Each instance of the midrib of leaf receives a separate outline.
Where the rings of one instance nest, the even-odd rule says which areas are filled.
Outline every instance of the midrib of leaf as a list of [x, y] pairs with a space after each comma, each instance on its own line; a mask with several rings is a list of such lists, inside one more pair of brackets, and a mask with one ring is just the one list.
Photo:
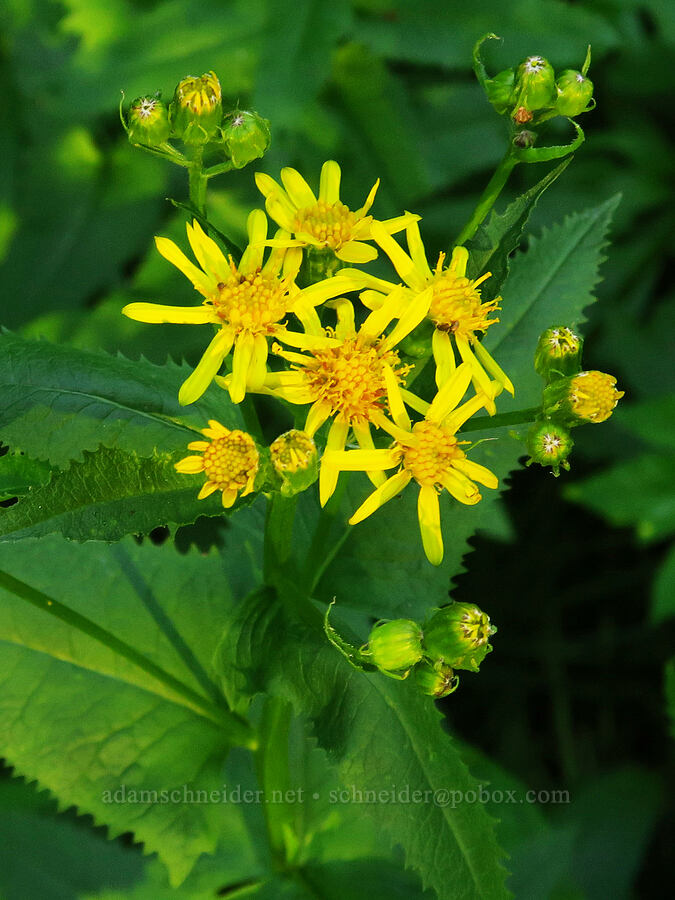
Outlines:
[[577, 237], [573, 243], [551, 268], [536, 292], [531, 294], [531, 300], [522, 310], [518, 317], [501, 330], [499, 339], [491, 346], [491, 350], [497, 348], [510, 333], [516, 328], [547, 288], [559, 270], [567, 261], [569, 257], [576, 249], [596, 223], [601, 214], [605, 213], [607, 209], [607, 203], [598, 209], [594, 210], [595, 214], [589, 221], [584, 231]]
[[[201, 435], [201, 431], [190, 425], [179, 423], [172, 419], [159, 413], [149, 413], [117, 402], [109, 398], [71, 389], [57, 388], [35, 385], [18, 380], [16, 381], [3, 383], [2, 387], [19, 387], [29, 389], [35, 392], [41, 392], [58, 395], [71, 395], [86, 398], [94, 404], [105, 405], [118, 409], [127, 413], [131, 413], [133, 417], [140, 417], [169, 426], [178, 430]], [[79, 410], [80, 414], [85, 410]]]

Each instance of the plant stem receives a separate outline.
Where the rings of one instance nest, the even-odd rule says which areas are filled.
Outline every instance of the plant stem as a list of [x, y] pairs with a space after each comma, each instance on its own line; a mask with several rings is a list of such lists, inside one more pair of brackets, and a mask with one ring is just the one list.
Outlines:
[[489, 416], [485, 416], [474, 418], [470, 420], [458, 429], [458, 433], [468, 433], [512, 425], [531, 423], [541, 411], [541, 407], [534, 407], [521, 410]]
[[513, 169], [518, 162], [510, 146], [507, 152], [498, 166], [480, 198], [472, 215], [454, 242], [455, 246], [463, 245], [468, 239], [472, 238], [494, 204], [505, 185]]
[[203, 166], [203, 157], [204, 149], [201, 145], [195, 148], [194, 155], [189, 166], [189, 196], [191, 202], [201, 215], [206, 215], [206, 194], [208, 178], [204, 173]]
[[188, 705], [227, 730], [228, 738], [235, 744], [252, 748], [257, 746], [255, 735], [250, 726], [245, 720], [228, 709], [220, 708], [145, 657], [143, 654], [108, 631], [74, 610], [5, 572], [0, 570], [0, 587], [75, 628], [112, 650], [116, 654], [126, 659], [188, 701]]

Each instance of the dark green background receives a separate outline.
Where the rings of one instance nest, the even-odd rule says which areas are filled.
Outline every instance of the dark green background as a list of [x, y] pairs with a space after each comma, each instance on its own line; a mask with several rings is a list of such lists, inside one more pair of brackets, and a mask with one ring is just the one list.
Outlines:
[[[534, 53], [545, 53], [556, 68], [579, 67], [591, 42], [597, 111], [580, 119], [588, 139], [560, 180], [544, 195], [529, 225], [533, 231], [622, 192], [597, 302], [587, 313], [585, 365], [614, 373], [627, 395], [609, 424], [577, 430], [572, 472], [555, 481], [544, 469], [528, 469], [514, 475], [501, 533], [478, 536], [454, 597], [479, 602], [500, 626], [493, 657], [445, 705], [454, 730], [534, 789], [569, 789], [572, 803], [542, 809], [555, 827], [539, 840], [518, 841], [518, 817], [506, 812], [499, 839], [512, 852], [513, 888], [519, 897], [589, 898], [662, 896], [667, 870], [671, 747], [664, 701], [663, 666], [672, 650], [672, 616], [675, 611], [675, 560], [667, 546], [675, 520], [672, 336], [675, 317], [670, 271], [675, 217], [672, 199], [672, 74], [675, 69], [675, 6], [667, 0], [564, 3], [557, 0], [462, 3], [451, 0], [294, 1], [144, 0], [7, 0], [0, 15], [0, 243], [1, 323], [23, 334], [162, 361], [169, 355], [196, 360], [204, 342], [188, 326], [153, 330], [120, 317], [120, 307], [133, 299], [186, 303], [185, 282], [152, 249], [153, 234], [181, 235], [182, 219], [165, 197], [185, 198], [184, 173], [129, 147], [116, 115], [121, 89], [129, 98], [161, 89], [168, 99], [178, 79], [213, 68], [220, 75], [226, 104], [251, 106], [272, 121], [273, 144], [260, 168], [276, 176], [281, 165], [294, 165], [314, 181], [324, 159], [337, 158], [343, 169], [343, 199], [359, 207], [376, 176], [383, 179], [374, 212], [381, 218], [409, 209], [419, 213], [430, 256], [445, 248], [462, 225], [505, 147], [506, 131], [474, 81], [469, 60], [474, 41], [488, 29], [504, 37], [485, 51], [492, 72]], [[250, 167], [214, 182], [210, 205], [214, 224], [239, 238], [250, 206], [259, 202]], [[544, 165], [519, 167], [498, 207], [544, 175]], [[43, 833], [31, 832], [32, 854], [54, 846], [49, 807], [39, 804]], [[115, 882], [112, 858], [107, 869], [82, 874], [84, 889]], [[35, 802], [19, 791], [2, 795], [19, 811]], [[22, 896], [1, 874], [0, 895]], [[76, 896], [53, 886], [43, 897]], [[547, 140], [566, 139], [554, 124]], [[78, 821], [83, 846], [93, 839]]]

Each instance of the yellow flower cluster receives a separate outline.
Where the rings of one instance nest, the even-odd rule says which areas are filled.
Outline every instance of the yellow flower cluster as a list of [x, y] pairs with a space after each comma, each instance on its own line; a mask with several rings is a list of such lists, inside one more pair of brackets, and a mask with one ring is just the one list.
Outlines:
[[[178, 398], [183, 405], [197, 401], [213, 381], [229, 392], [232, 403], [240, 403], [247, 392], [268, 394], [292, 404], [308, 406], [303, 429], [310, 443], [327, 422], [319, 480], [320, 499], [323, 506], [334, 492], [341, 471], [365, 471], [376, 488], [349, 520], [356, 525], [415, 480], [419, 487], [418, 516], [425, 552], [431, 563], [440, 564], [443, 554], [438, 495], [445, 490], [460, 503], [472, 505], [482, 499], [477, 484], [496, 489], [498, 480], [490, 470], [468, 459], [456, 432], [478, 410], [495, 413], [495, 399], [503, 389], [513, 393], [512, 383], [481, 343], [481, 338], [497, 321], [500, 298], [483, 302], [480, 287], [490, 274], [467, 278], [467, 249], [456, 247], [447, 266], [443, 253], [431, 269], [414, 213], [378, 222], [370, 213], [378, 186], [377, 181], [362, 207], [352, 212], [340, 199], [340, 167], [330, 160], [322, 168], [318, 198], [298, 171], [283, 168], [280, 183], [263, 173], [255, 176], [269, 215], [280, 227], [270, 239], [266, 213], [255, 209], [248, 218], [248, 245], [238, 263], [227, 257], [196, 221], [187, 225], [187, 236], [198, 266], [168, 238], [156, 238], [158, 251], [184, 274], [202, 296], [201, 305], [182, 307], [132, 302], [123, 312], [137, 321], [209, 324], [216, 330], [197, 367], [182, 385]], [[177, 464], [179, 471], [206, 474], [200, 498], [221, 489], [224, 506], [230, 507], [238, 496], [252, 491], [259, 465], [258, 451], [251, 436], [211, 421], [203, 433], [210, 439], [189, 445], [202, 455], [188, 457]], [[405, 386], [414, 366], [403, 355], [401, 342], [426, 320], [430, 325], [437, 392], [429, 404]], [[356, 266], [376, 259], [378, 246], [390, 260], [400, 280], [388, 281], [351, 266], [309, 285], [297, 286], [304, 254], [318, 251]], [[406, 231], [407, 253], [391, 235]], [[268, 367], [270, 350], [283, 364]], [[346, 449], [353, 440], [359, 449]]]

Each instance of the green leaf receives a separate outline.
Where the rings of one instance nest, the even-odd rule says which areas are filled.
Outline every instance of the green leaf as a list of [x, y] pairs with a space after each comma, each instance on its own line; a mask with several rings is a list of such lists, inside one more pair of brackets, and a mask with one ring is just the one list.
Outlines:
[[661, 539], [675, 532], [675, 471], [670, 457], [646, 453], [633, 459], [621, 463], [566, 488], [563, 494], [569, 499], [579, 503], [600, 515], [616, 526], [634, 526], [640, 539], [647, 541]]
[[95, 453], [85, 452], [83, 462], [73, 462], [67, 471], [55, 471], [49, 483], [38, 487], [8, 510], [0, 510], [0, 539], [13, 541], [58, 532], [75, 541], [115, 541], [127, 534], [144, 534], [159, 526], [170, 524], [191, 524], [201, 515], [223, 514], [219, 491], [202, 502], [196, 498], [204, 477], [178, 474], [173, 464], [181, 455], [157, 454], [151, 458], [141, 458], [137, 454], [102, 448]]
[[6, 499], [25, 494], [34, 486], [46, 483], [49, 479], [51, 472], [49, 465], [41, 461], [34, 460], [20, 453], [8, 453], [0, 457], [0, 500]]
[[675, 441], [675, 393], [671, 393], [627, 405], [621, 403], [614, 416], [617, 424], [626, 428], [637, 435], [651, 447], [671, 452]]
[[485, 345], [515, 384], [515, 399], [503, 394], [499, 398], [500, 412], [537, 405], [541, 401], [542, 381], [534, 370], [533, 358], [538, 336], [547, 328], [557, 324], [578, 325], [583, 321], [583, 311], [594, 298], [592, 293], [599, 280], [599, 266], [604, 258], [607, 230], [620, 197], [614, 197], [601, 205], [571, 216], [544, 232], [539, 238], [532, 238], [526, 252], [519, 253], [513, 260], [508, 278], [502, 290], [503, 301], [499, 324], [487, 330]]
[[490, 300], [497, 296], [508, 275], [511, 254], [519, 246], [524, 229], [533, 210], [544, 191], [558, 178], [571, 162], [571, 158], [561, 163], [534, 186], [524, 193], [509, 205], [503, 214], [499, 214], [493, 210], [489, 220], [480, 226], [476, 234], [466, 245], [470, 255], [467, 273], [468, 278], [476, 278], [487, 271], [491, 271], [491, 277], [482, 285], [481, 292], [483, 300]]
[[220, 664], [226, 684], [235, 679], [251, 693], [263, 689], [292, 701], [298, 711], [312, 719], [318, 742], [337, 763], [344, 789], [363, 804], [362, 809], [374, 817], [377, 828], [387, 831], [393, 843], [400, 843], [405, 850], [406, 864], [418, 870], [425, 886], [432, 886], [441, 900], [508, 897], [503, 884], [505, 875], [490, 819], [481, 806], [458, 800], [476, 787], [450, 737], [441, 729], [441, 718], [430, 699], [422, 696], [412, 684], [356, 672], [320, 632], [293, 624], [269, 590], [251, 596], [227, 630], [220, 653]]
[[73, 900], [85, 894], [107, 888], [121, 896], [140, 876], [143, 868], [142, 858], [137, 851], [123, 847], [121, 843], [106, 840], [104, 835], [67, 816], [56, 814], [55, 805], [46, 801], [44, 795], [38, 795], [33, 787], [18, 780], [3, 780], [0, 785], [0, 894], [8, 900], [39, 897], [43, 900]]
[[230, 428], [244, 427], [239, 409], [231, 404], [226, 393], [213, 385], [197, 403], [184, 408], [177, 401], [178, 389], [190, 372], [188, 367], [168, 363], [164, 366], [156, 366], [144, 360], [134, 361], [21, 338], [5, 332], [0, 337], [0, 425], [5, 443], [19, 447], [35, 459], [44, 459], [64, 469], [72, 459], [83, 459], [83, 451], [94, 451], [101, 445], [150, 456], [155, 452], [183, 450], [189, 441], [202, 436], [197, 433], [211, 417]]
[[675, 737], [675, 657], [667, 663], [665, 670], [665, 685], [666, 705], [667, 711], [670, 721], [670, 731], [672, 736]]
[[[157, 852], [170, 871], [173, 884], [187, 875], [200, 853], [213, 852], [225, 828], [233, 842], [246, 841], [238, 807], [222, 804], [198, 804], [183, 801], [151, 803], [152, 797], [129, 796], [129, 790], [221, 790], [223, 781], [222, 764], [229, 746], [227, 731], [194, 710], [188, 699], [83, 632], [74, 629], [4, 590], [0, 590], [0, 751], [18, 771], [51, 791], [63, 808], [74, 805], [108, 827], [113, 835], [131, 830], [148, 852]], [[120, 638], [188, 687], [215, 703], [220, 695], [214, 683], [211, 660], [235, 592], [251, 590], [257, 577], [248, 565], [245, 544], [227, 545], [226, 555], [178, 554], [170, 542], [160, 546], [128, 540], [114, 548], [94, 543], [78, 545], [54, 536], [0, 548], [0, 567], [46, 592]]]

